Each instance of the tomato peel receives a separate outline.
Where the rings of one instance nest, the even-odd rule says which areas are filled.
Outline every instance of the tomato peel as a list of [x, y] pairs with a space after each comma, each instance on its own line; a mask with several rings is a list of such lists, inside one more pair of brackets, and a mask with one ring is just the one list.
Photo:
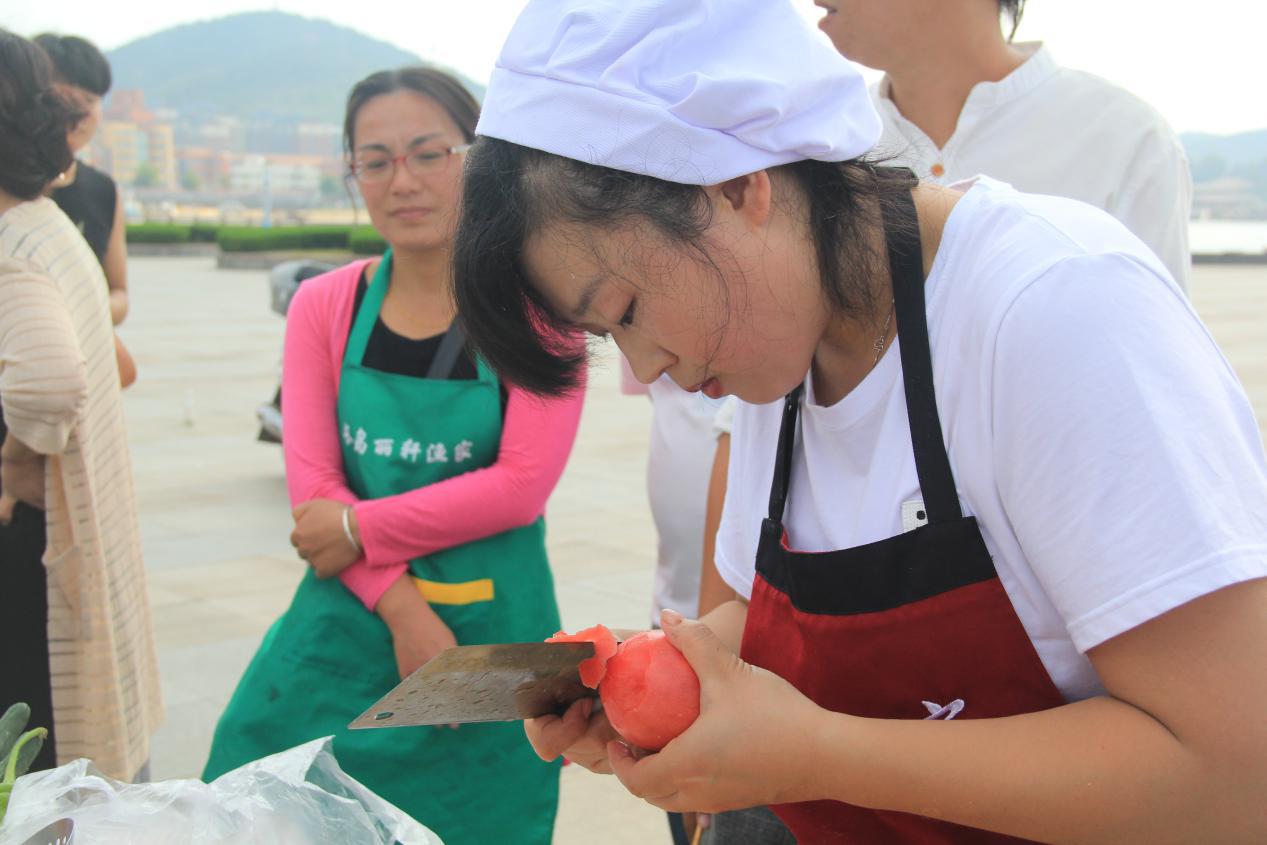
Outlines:
[[546, 640], [547, 643], [570, 642], [592, 642], [595, 647], [595, 655], [582, 661], [578, 666], [582, 684], [592, 689], [597, 689], [606, 672], [608, 661], [619, 651], [615, 635], [605, 626], [600, 624], [579, 631], [573, 635], [561, 630]]

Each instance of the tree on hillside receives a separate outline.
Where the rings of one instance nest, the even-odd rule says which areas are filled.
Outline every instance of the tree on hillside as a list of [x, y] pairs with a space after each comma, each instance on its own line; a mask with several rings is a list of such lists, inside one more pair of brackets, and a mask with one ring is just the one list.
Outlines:
[[342, 192], [342, 184], [340, 180], [329, 174], [326, 174], [321, 177], [320, 184], [320, 193], [323, 199], [332, 199], [338, 197]]
[[142, 188], [155, 187], [159, 182], [157, 169], [148, 163], [143, 163], [138, 168], [133, 183], [135, 187]]

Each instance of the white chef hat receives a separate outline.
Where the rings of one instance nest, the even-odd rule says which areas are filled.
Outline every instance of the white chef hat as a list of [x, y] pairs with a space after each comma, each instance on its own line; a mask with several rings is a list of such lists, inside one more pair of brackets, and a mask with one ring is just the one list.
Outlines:
[[766, 168], [804, 159], [843, 161], [866, 153], [879, 140], [881, 125], [861, 75], [784, 0], [529, 0], [507, 39], [486, 91], [477, 133], [590, 163], [687, 184], [711, 185]]

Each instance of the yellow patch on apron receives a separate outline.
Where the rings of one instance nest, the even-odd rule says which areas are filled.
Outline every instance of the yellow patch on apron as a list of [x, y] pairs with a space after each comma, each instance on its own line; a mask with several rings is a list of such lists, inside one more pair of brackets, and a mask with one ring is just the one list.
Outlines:
[[484, 601], [491, 601], [494, 597], [494, 583], [491, 578], [487, 578], [458, 583], [442, 583], [413, 577], [415, 585], [421, 594], [429, 603], [444, 605], [466, 605]]

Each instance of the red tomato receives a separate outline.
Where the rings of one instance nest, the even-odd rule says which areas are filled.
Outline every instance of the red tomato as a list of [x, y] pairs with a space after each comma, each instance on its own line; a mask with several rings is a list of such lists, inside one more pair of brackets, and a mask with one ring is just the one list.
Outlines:
[[629, 742], [646, 750], [658, 751], [689, 727], [699, 715], [700, 687], [697, 675], [683, 656], [660, 631], [649, 631], [638, 634], [620, 644], [615, 656], [608, 661], [598, 692], [611, 725]]
[[592, 689], [597, 688], [605, 673], [608, 660], [617, 653], [617, 640], [609, 629], [600, 624], [580, 631], [575, 634], [568, 634], [564, 631], [559, 631], [545, 642], [592, 642], [595, 646], [595, 656], [582, 661], [579, 667], [580, 677], [583, 684]]

